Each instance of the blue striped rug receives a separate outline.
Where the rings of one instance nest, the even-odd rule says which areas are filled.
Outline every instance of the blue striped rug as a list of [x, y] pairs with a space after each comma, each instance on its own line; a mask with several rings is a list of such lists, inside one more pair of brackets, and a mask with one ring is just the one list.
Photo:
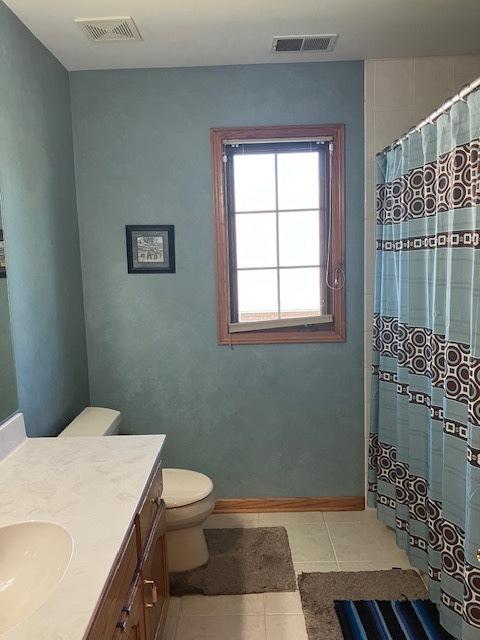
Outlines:
[[335, 601], [335, 608], [343, 634], [344, 640], [453, 640], [451, 635], [446, 632], [440, 625], [437, 607], [429, 600], [382, 601], [378, 600], [371, 600], [355, 601], [347, 600], [345, 601]]

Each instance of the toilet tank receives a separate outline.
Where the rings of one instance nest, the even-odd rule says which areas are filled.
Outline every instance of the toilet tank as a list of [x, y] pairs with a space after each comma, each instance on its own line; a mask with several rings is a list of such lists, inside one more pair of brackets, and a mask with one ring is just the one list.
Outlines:
[[90, 436], [103, 436], [114, 435], [118, 433], [121, 420], [121, 413], [112, 409], [97, 407], [86, 407], [59, 435], [59, 437], [63, 436], [67, 437]]

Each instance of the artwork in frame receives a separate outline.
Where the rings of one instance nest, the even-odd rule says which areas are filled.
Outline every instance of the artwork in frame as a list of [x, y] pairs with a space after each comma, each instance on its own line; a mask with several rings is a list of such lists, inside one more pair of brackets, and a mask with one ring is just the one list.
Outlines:
[[3, 230], [4, 229], [0, 229], [0, 278], [6, 278], [6, 267], [5, 246]]
[[175, 252], [174, 229], [174, 225], [126, 225], [126, 232], [128, 271], [130, 273], [175, 273]]

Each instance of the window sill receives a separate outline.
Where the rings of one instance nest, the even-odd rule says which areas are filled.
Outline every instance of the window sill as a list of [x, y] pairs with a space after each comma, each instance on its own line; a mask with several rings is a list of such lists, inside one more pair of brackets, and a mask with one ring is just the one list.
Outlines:
[[227, 346], [234, 345], [276, 344], [328, 343], [346, 342], [346, 335], [341, 331], [329, 326], [330, 327], [314, 331], [257, 331], [237, 333], [230, 334], [226, 332], [220, 331], [218, 340], [218, 344]]

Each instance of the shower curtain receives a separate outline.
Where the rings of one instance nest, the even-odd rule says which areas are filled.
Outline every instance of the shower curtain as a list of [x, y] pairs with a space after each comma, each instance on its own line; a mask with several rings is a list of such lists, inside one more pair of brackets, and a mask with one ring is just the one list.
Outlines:
[[409, 136], [407, 140], [378, 158], [377, 205], [377, 257], [372, 376], [372, 418], [369, 448], [369, 505], [376, 506], [379, 518], [396, 531], [397, 544], [406, 550], [412, 563], [428, 575], [430, 598], [438, 604], [441, 624], [455, 637], [464, 640], [480, 640], [480, 90], [455, 105], [436, 121]]

